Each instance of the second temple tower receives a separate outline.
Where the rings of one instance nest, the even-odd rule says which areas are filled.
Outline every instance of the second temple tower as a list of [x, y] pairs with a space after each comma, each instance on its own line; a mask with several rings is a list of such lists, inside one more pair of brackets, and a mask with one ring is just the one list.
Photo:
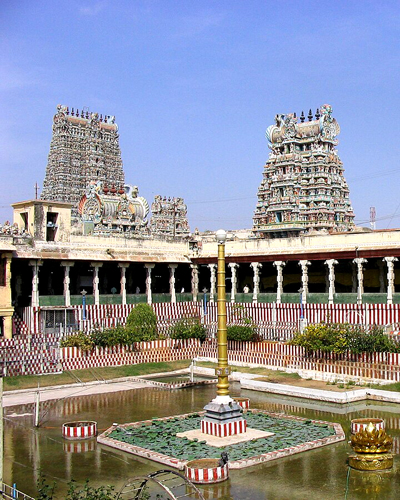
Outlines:
[[303, 112], [299, 122], [295, 114], [280, 114], [275, 117], [276, 124], [267, 128], [266, 135], [271, 152], [264, 168], [263, 179], [258, 190], [258, 201], [253, 219], [253, 231], [260, 237], [276, 237], [293, 236], [314, 231], [327, 231], [331, 232], [350, 231], [354, 229], [354, 215], [349, 196], [349, 188], [343, 175], [344, 169], [336, 149], [338, 142], [336, 138], [340, 131], [339, 123], [332, 116], [332, 107], [326, 103], [318, 109], [314, 117], [310, 109], [307, 122]]

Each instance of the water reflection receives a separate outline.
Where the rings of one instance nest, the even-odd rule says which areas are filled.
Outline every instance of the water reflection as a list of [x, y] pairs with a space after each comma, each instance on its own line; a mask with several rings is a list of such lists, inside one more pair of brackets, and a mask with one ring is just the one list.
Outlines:
[[[58, 484], [58, 498], [64, 499], [68, 481], [73, 478], [82, 484], [88, 476], [94, 485], [113, 484], [120, 489], [130, 477], [146, 474], [165, 467], [98, 444], [93, 440], [75, 443], [62, 440], [61, 427], [66, 420], [97, 420], [100, 433], [114, 422], [129, 422], [176, 414], [187, 413], [201, 409], [215, 395], [215, 386], [203, 386], [172, 391], [155, 388], [138, 389], [113, 393], [86, 396], [78, 395], [68, 399], [44, 402], [41, 407], [42, 426], [38, 429], [33, 428], [33, 404], [5, 409], [5, 424], [4, 447], [5, 451], [4, 474], [6, 483], [16, 483], [19, 488], [35, 497], [37, 478], [41, 469], [51, 483], [54, 479]], [[351, 450], [346, 441], [326, 447], [239, 471], [231, 471], [229, 480], [218, 485], [203, 487], [205, 498], [250, 500], [273, 499], [307, 499], [312, 496], [317, 499], [336, 499], [344, 497], [347, 489], [347, 499], [397, 498], [400, 487], [397, 456], [394, 470], [387, 472], [367, 473], [351, 470], [349, 476], [346, 459]], [[321, 402], [290, 399], [246, 390], [241, 391], [239, 384], [234, 384], [231, 391], [235, 396], [250, 397], [252, 407], [310, 418], [341, 423], [345, 431], [349, 433], [351, 419], [366, 416], [385, 418], [388, 433], [393, 436], [396, 454], [400, 449], [400, 417], [397, 404], [365, 402], [349, 406], [330, 405]]]

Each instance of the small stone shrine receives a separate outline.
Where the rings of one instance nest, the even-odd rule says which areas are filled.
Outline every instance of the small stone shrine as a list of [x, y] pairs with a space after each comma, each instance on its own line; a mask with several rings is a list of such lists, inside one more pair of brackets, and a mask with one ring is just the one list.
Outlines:
[[336, 149], [338, 142], [336, 138], [340, 131], [339, 123], [332, 116], [332, 107], [326, 103], [318, 109], [314, 117], [310, 109], [307, 119], [302, 111], [299, 121], [295, 114], [280, 114], [275, 117], [276, 124], [267, 128], [266, 135], [271, 152], [264, 168], [263, 179], [258, 190], [258, 201], [253, 219], [253, 231], [260, 237], [277, 237], [294, 236], [315, 231], [335, 232], [350, 231], [354, 229], [354, 215], [349, 196], [349, 188], [343, 175], [344, 169]]
[[73, 204], [72, 217], [76, 217], [78, 204], [91, 181], [102, 182], [104, 186], [124, 186], [124, 174], [119, 143], [118, 127], [113, 116], [104, 116], [87, 111], [70, 109], [66, 106], [58, 105], [56, 114], [53, 120], [53, 132], [43, 188], [41, 195], [42, 200], [66, 202]]
[[178, 197], [171, 198], [164, 197], [163, 199], [160, 195], [156, 195], [151, 207], [152, 216], [150, 222], [150, 230], [153, 235], [169, 236], [174, 237], [187, 237], [190, 232], [187, 216], [187, 207], [183, 199]]
[[117, 190], [113, 184], [110, 189], [105, 183], [104, 185], [100, 182], [91, 181], [85, 193], [79, 202], [78, 211], [83, 223], [84, 234], [99, 234], [130, 233], [139, 231], [147, 226], [147, 222], [146, 217], [149, 211], [149, 207], [146, 199], [142, 197], [138, 197], [138, 186], [125, 185]]

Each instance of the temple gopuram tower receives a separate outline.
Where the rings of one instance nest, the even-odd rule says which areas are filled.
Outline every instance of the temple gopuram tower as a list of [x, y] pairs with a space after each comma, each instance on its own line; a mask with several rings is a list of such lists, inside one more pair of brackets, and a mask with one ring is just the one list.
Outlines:
[[336, 119], [332, 118], [332, 106], [325, 104], [318, 109], [314, 117], [310, 109], [307, 121], [303, 111], [298, 121], [296, 114], [280, 114], [275, 117], [276, 124], [267, 128], [266, 135], [271, 152], [264, 168], [263, 179], [258, 190], [258, 201], [253, 219], [253, 231], [260, 237], [281, 237], [294, 236], [314, 231], [335, 232], [354, 230], [354, 215], [349, 196], [349, 188], [343, 175], [344, 169], [336, 149], [337, 139], [340, 129]]
[[72, 215], [76, 217], [78, 204], [85, 192], [91, 181], [100, 182], [111, 189], [120, 189], [124, 184], [124, 174], [119, 143], [118, 127], [113, 116], [100, 116], [96, 113], [91, 113], [72, 109], [71, 112], [67, 106], [58, 105], [56, 114], [53, 120], [53, 132], [41, 199], [73, 203]]

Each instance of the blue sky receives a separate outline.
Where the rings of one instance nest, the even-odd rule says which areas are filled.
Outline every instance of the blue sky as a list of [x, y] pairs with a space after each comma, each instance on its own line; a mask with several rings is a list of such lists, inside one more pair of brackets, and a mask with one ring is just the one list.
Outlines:
[[257, 193], [268, 152], [265, 130], [274, 120], [275, 114], [313, 110], [325, 103], [331, 104], [341, 128], [338, 150], [343, 163], [357, 222], [368, 225], [370, 206], [376, 206], [378, 228], [400, 227], [399, 165], [400, 105], [400, 1], [358, 1], [181, 0], [68, 0], [0, 0], [0, 87], [1, 91], [0, 158], [2, 194], [0, 206], [0, 222], [11, 219], [10, 203], [33, 198], [35, 181], [42, 187], [50, 144], [52, 120], [57, 104], [115, 115], [120, 131], [120, 143], [127, 183], [139, 185], [139, 193], [151, 202], [156, 194], [183, 197], [187, 203], [191, 230], [251, 228]]

